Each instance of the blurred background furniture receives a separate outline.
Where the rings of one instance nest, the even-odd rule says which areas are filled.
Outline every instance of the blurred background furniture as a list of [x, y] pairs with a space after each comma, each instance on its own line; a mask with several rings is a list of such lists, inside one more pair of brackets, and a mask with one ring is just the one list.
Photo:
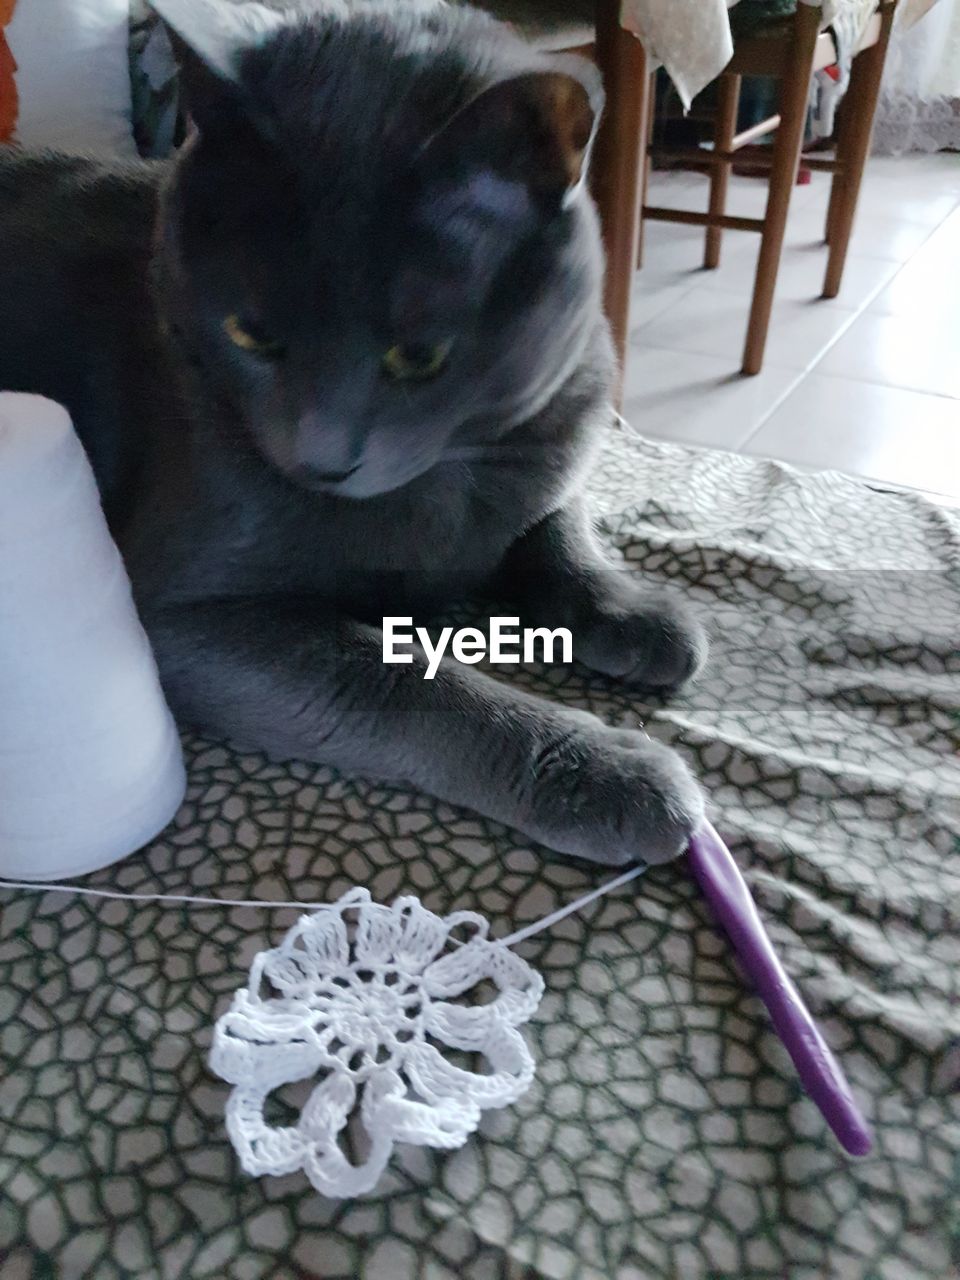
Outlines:
[[[736, 41], [732, 58], [719, 78], [712, 148], [693, 147], [686, 150], [651, 146], [648, 161], [659, 158], [709, 171], [709, 209], [705, 212], [644, 206], [641, 218], [705, 226], [704, 269], [715, 269], [719, 264], [722, 232], [726, 229], [759, 232], [761, 241], [741, 372], [751, 376], [761, 370], [789, 207], [802, 151], [814, 73], [838, 63], [842, 56], [835, 34], [825, 28], [826, 6], [800, 2], [791, 17], [776, 16], [745, 39]], [[824, 238], [829, 247], [822, 297], [835, 298], [839, 291], [871, 133], [897, 0], [881, 0], [878, 6], [858, 0], [844, 0], [849, 21], [846, 34], [851, 43], [849, 80], [838, 113], [834, 157], [804, 156], [804, 165], [833, 174]], [[727, 215], [726, 190], [731, 167], [740, 148], [772, 133], [773, 146], [751, 151], [751, 164], [768, 169], [769, 193], [763, 218]], [[736, 124], [743, 76], [766, 76], [778, 82], [778, 113], [738, 133]]]
[[[601, 219], [607, 260], [605, 305], [622, 368], [627, 343], [634, 262], [642, 261], [643, 219], [703, 225], [706, 232], [704, 268], [718, 266], [724, 229], [759, 232], [761, 243], [741, 367], [744, 374], [756, 374], [762, 366], [791, 195], [800, 163], [833, 174], [824, 237], [829, 246], [822, 297], [835, 298], [840, 288], [898, 0], [746, 0], [732, 15], [745, 34], [735, 40], [727, 0], [560, 0], [548, 5], [531, 0], [482, 0], [482, 5], [543, 48], [579, 50], [594, 57], [605, 81], [606, 107], [593, 158], [593, 187]], [[716, 97], [711, 147], [651, 148], [655, 160], [708, 172], [709, 206], [703, 211], [645, 207], [643, 193], [651, 159], [646, 144], [652, 130], [655, 98], [650, 75], [662, 65], [684, 110], [710, 84]], [[832, 67], [840, 98], [833, 154], [802, 155], [814, 77]], [[738, 151], [748, 145], [751, 167], [767, 172], [768, 195], [764, 217], [742, 217], [726, 212], [727, 182]], [[741, 87], [745, 77], [765, 78], [777, 88], [777, 111], [737, 132]], [[915, 19], [934, 0], [903, 0]]]

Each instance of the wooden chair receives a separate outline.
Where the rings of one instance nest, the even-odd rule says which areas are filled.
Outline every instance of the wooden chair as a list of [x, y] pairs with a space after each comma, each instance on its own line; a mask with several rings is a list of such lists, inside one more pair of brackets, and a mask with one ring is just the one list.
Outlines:
[[[837, 61], [833, 37], [822, 29], [821, 7], [801, 1], [794, 16], [736, 44], [734, 56], [719, 79], [713, 150], [650, 148], [647, 165], [656, 155], [710, 171], [709, 207], [706, 213], [642, 205], [642, 219], [705, 226], [704, 268], [718, 267], [723, 230], [747, 230], [762, 234], [741, 372], [752, 376], [761, 370], [792, 191], [801, 158], [809, 168], [833, 173], [825, 233], [829, 251], [822, 296], [833, 299], [839, 291], [871, 136], [883, 69], [897, 0], [881, 0], [854, 56], [849, 84], [838, 114], [836, 153], [832, 159], [801, 154], [813, 73]], [[734, 216], [725, 213], [729, 173], [739, 149], [772, 131], [775, 138], [768, 157], [769, 189], [764, 218]], [[743, 75], [772, 77], [779, 81], [779, 114], [738, 134], [736, 128], [741, 81]]]
[[605, 306], [620, 367], [621, 380], [615, 392], [616, 406], [620, 405], [623, 372], [629, 328], [630, 298], [641, 227], [641, 174], [645, 174], [644, 159], [649, 118], [652, 114], [651, 78], [647, 69], [647, 55], [642, 42], [620, 25], [620, 0], [595, 0], [595, 58], [602, 75], [607, 102], [594, 148], [592, 175], [593, 191], [599, 212], [606, 257]]

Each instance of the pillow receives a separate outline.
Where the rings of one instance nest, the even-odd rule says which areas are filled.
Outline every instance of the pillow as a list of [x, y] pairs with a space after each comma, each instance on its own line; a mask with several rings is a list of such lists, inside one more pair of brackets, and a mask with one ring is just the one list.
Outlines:
[[30, 149], [48, 147], [74, 154], [132, 157], [136, 154], [131, 131], [131, 99], [128, 63], [129, 0], [0, 0], [0, 141], [10, 141]]

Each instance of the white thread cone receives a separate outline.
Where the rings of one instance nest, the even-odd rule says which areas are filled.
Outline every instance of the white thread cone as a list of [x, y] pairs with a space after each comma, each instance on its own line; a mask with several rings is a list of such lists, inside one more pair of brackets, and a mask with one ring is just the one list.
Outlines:
[[170, 821], [182, 801], [186, 782], [179, 738], [161, 691], [153, 654], [138, 618], [122, 561], [107, 529], [92, 471], [66, 411], [46, 398], [18, 393], [0, 393], [0, 876], [43, 881], [80, 875], [112, 863], [146, 844]]

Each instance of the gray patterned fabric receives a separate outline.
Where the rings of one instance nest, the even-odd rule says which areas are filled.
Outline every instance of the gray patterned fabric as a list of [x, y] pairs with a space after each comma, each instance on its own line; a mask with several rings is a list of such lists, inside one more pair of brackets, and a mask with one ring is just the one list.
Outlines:
[[[540, 1063], [535, 1085], [516, 1107], [488, 1115], [478, 1136], [453, 1154], [405, 1149], [373, 1196], [347, 1204], [322, 1200], [300, 1175], [260, 1182], [241, 1175], [223, 1130], [225, 1087], [205, 1067], [211, 1028], [257, 951], [275, 943], [296, 916], [290, 909], [196, 908], [91, 900], [52, 892], [3, 894], [0, 915], [0, 1270], [3, 1280], [161, 1278], [432, 1280], [623, 1280], [788, 1277], [792, 1280], [942, 1280], [955, 1273], [960, 1245], [960, 769], [960, 518], [912, 496], [878, 493], [835, 475], [803, 476], [769, 462], [655, 446], [617, 431], [593, 480], [604, 532], [636, 568], [684, 587], [712, 616], [713, 658], [701, 684], [667, 706], [642, 706], [623, 689], [562, 668], [527, 673], [531, 686], [619, 721], [642, 718], [695, 764], [787, 967], [799, 982], [876, 1128], [876, 1153], [858, 1162], [845, 1157], [827, 1133], [681, 864], [660, 869], [520, 946], [546, 979], [547, 993], [528, 1033]], [[88, 882], [129, 891], [322, 900], [362, 882], [380, 901], [413, 891], [433, 910], [478, 909], [503, 933], [580, 894], [610, 874], [548, 859], [513, 833], [415, 794], [393, 792], [301, 764], [279, 765], [192, 739], [190, 796], [174, 827], [148, 850]]]

